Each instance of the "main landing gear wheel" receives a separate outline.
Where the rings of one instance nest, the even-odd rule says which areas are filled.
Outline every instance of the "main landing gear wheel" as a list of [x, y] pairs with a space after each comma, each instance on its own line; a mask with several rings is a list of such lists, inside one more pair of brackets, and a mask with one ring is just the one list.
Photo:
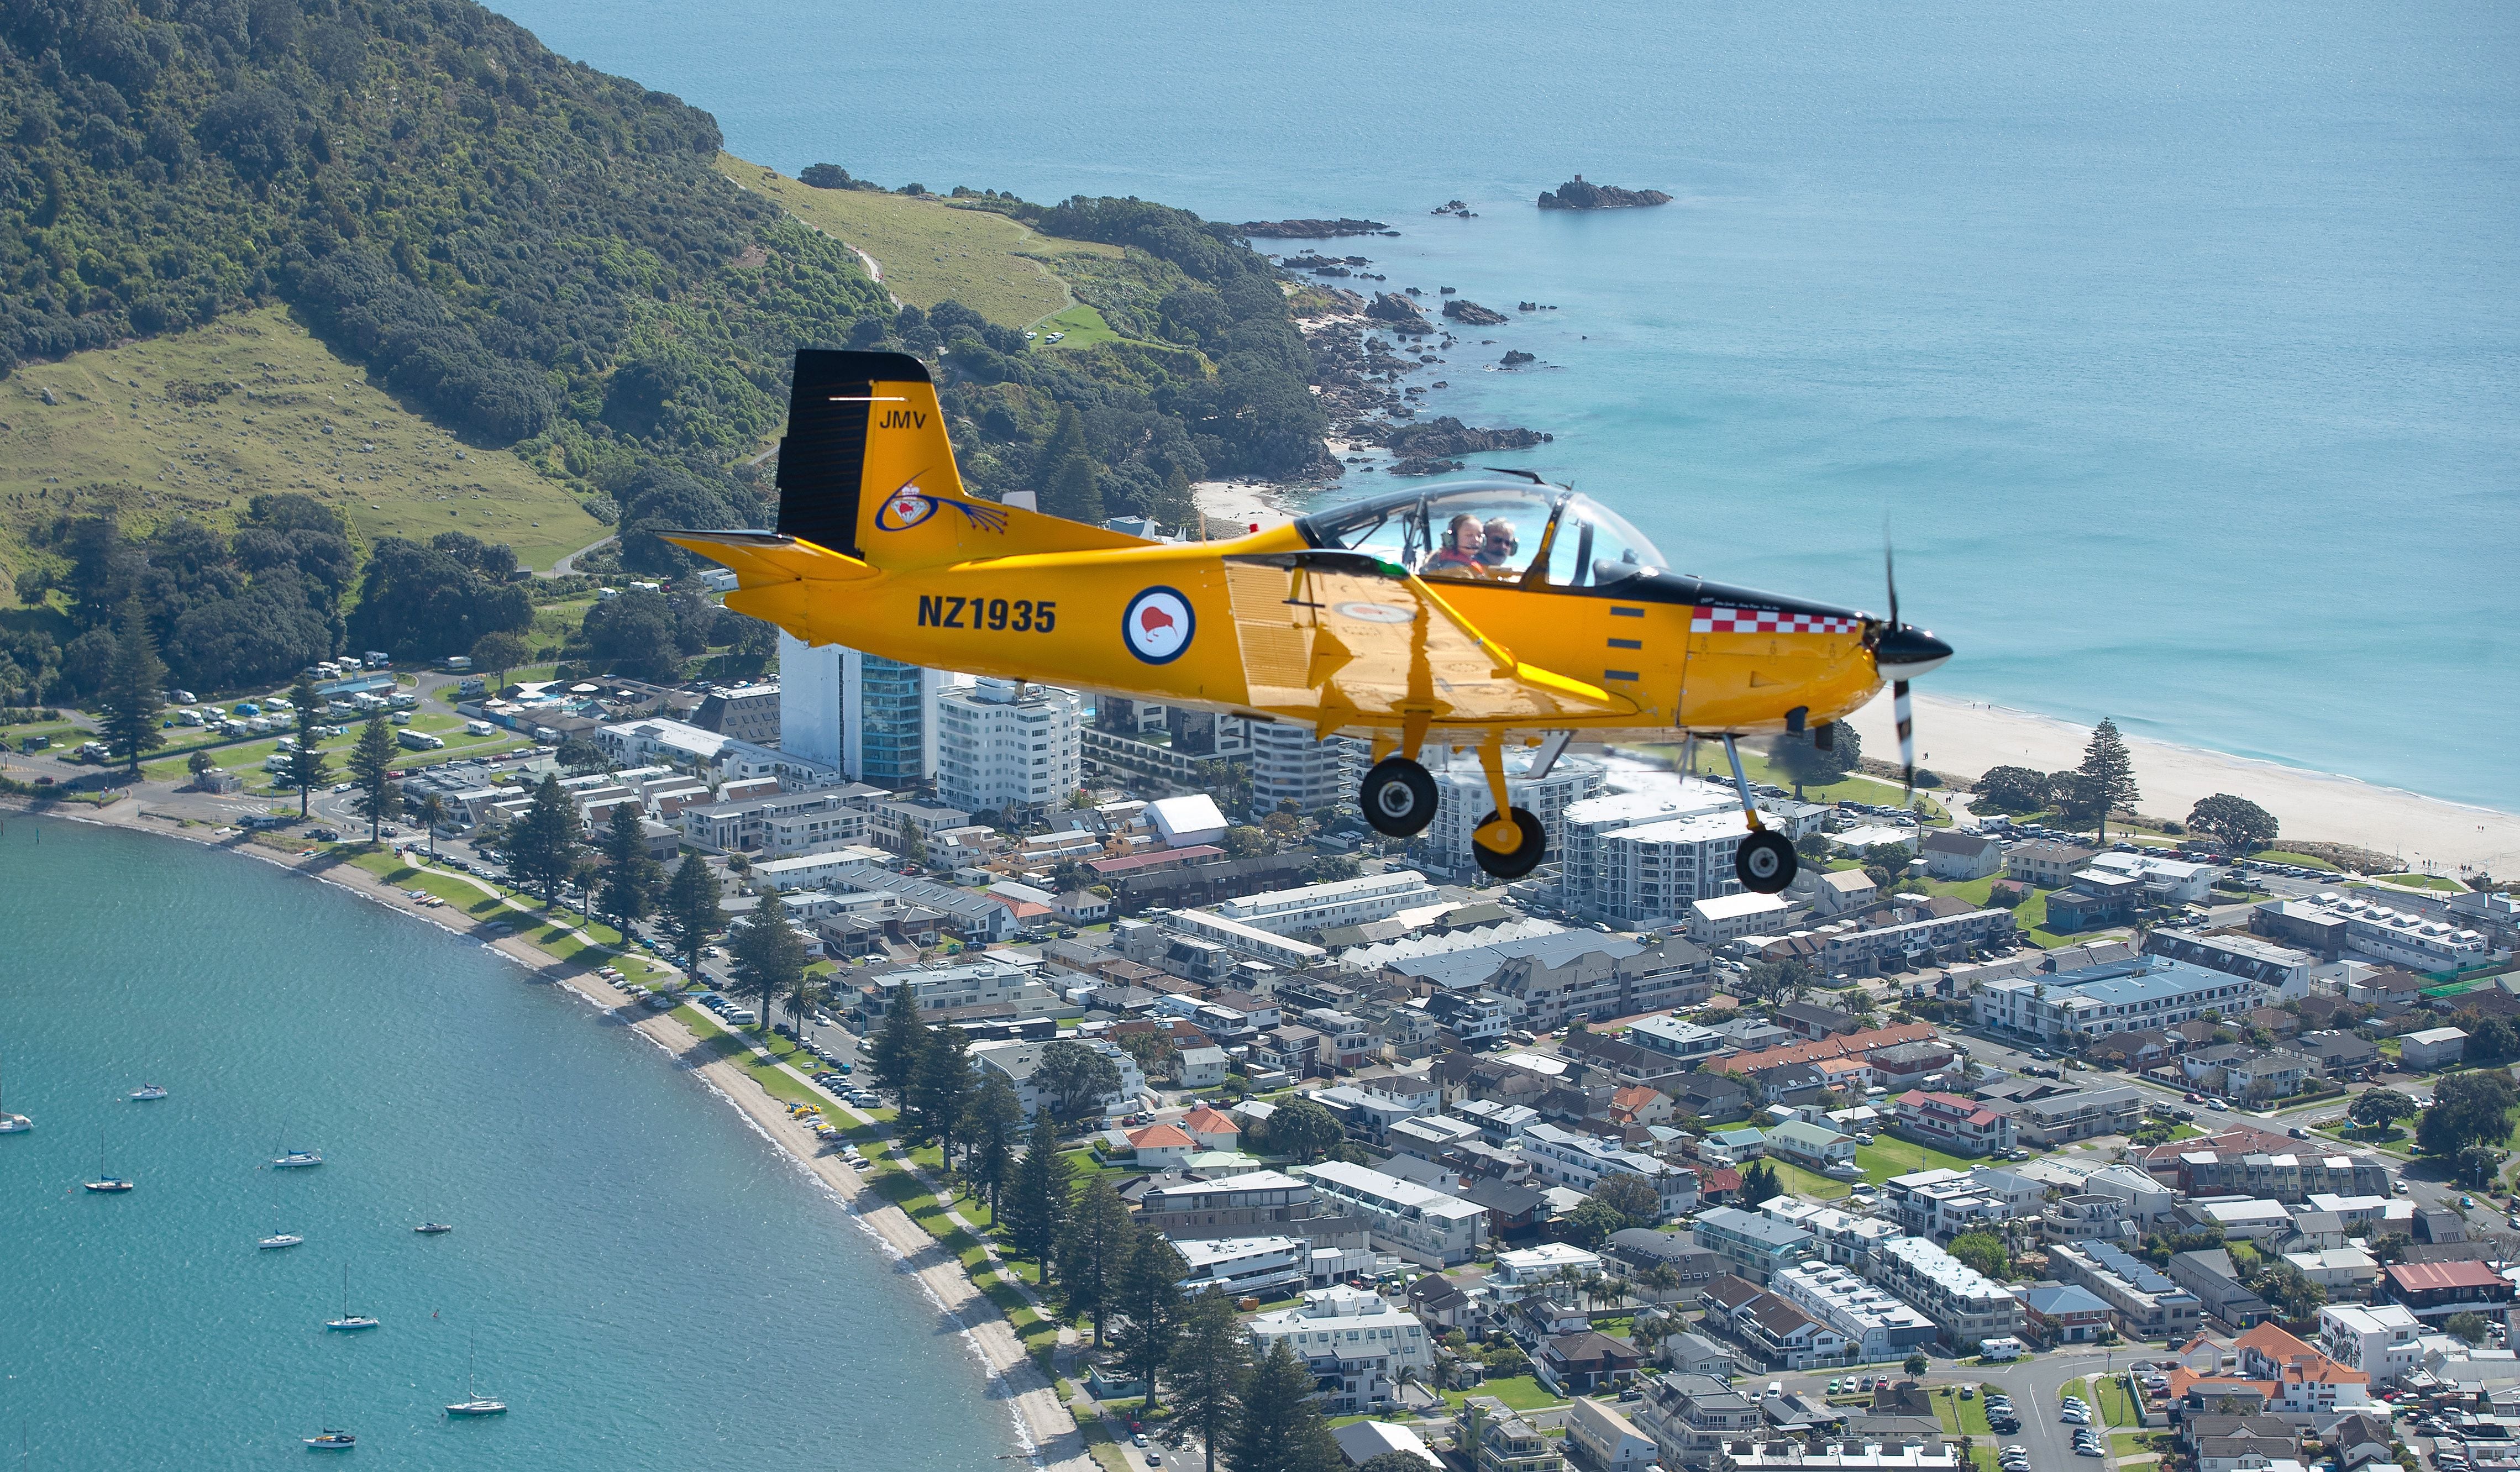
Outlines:
[[1367, 774], [1360, 787], [1360, 805], [1369, 824], [1378, 832], [1393, 837], [1413, 837], [1426, 828], [1436, 817], [1439, 797], [1436, 781], [1420, 763], [1405, 756], [1390, 756], [1376, 763]]
[[[1474, 839], [1470, 846], [1477, 863], [1484, 871], [1499, 878], [1511, 879], [1527, 874], [1540, 864], [1546, 850], [1546, 831], [1540, 821], [1530, 811], [1517, 807], [1510, 810], [1510, 815], [1520, 833], [1520, 840], [1510, 853], [1497, 853]], [[1482, 827], [1499, 820], [1492, 811], [1481, 823]]]
[[1745, 889], [1756, 893], [1773, 894], [1784, 891], [1797, 873], [1798, 863], [1795, 850], [1780, 833], [1763, 829], [1744, 837], [1736, 852], [1736, 876]]

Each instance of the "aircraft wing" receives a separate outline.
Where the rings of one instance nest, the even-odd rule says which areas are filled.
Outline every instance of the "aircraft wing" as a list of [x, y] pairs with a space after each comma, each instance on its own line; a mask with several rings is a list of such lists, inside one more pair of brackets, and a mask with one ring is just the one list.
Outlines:
[[1487, 721], [1542, 726], [1566, 718], [1633, 714], [1639, 708], [1627, 697], [1514, 659], [1510, 651], [1475, 628], [1427, 584], [1401, 567], [1360, 553], [1297, 552], [1226, 558], [1227, 583], [1251, 704], [1334, 729], [1358, 717], [1395, 718], [1422, 709], [1438, 722]]

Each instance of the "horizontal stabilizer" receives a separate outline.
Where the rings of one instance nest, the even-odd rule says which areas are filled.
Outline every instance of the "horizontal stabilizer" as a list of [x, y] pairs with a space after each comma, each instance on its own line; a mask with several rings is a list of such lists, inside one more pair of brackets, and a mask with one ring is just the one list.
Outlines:
[[797, 581], [849, 581], [876, 576], [876, 570], [861, 560], [781, 533], [748, 530], [658, 531], [659, 538], [736, 571], [741, 586], [747, 588]]

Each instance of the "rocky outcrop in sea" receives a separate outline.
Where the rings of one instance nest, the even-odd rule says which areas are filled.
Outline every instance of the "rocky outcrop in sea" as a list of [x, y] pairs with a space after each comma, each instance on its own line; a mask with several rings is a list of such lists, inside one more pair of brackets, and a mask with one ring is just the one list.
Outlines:
[[1467, 300], [1457, 297], [1444, 302], [1442, 309], [1443, 316], [1470, 326], [1488, 326], [1506, 323], [1509, 320], [1506, 315]]
[[1397, 426], [1381, 437], [1382, 446], [1403, 459], [1456, 457], [1475, 453], [1526, 449], [1552, 441], [1553, 436], [1520, 427], [1486, 429], [1469, 426], [1458, 418], [1445, 416], [1419, 424]]
[[1419, 335], [1431, 333], [1433, 328], [1417, 305], [1404, 295], [1379, 291], [1366, 310], [1365, 316], [1398, 333]]
[[1325, 239], [1368, 235], [1398, 236], [1398, 232], [1383, 222], [1360, 219], [1340, 218], [1335, 220], [1304, 219], [1245, 222], [1237, 227], [1245, 237], [1275, 239]]
[[1579, 174], [1552, 192], [1545, 191], [1538, 197], [1538, 206], [1543, 209], [1588, 210], [1593, 209], [1654, 206], [1669, 203], [1674, 197], [1657, 190], [1633, 191], [1613, 186], [1601, 186], [1590, 183]]

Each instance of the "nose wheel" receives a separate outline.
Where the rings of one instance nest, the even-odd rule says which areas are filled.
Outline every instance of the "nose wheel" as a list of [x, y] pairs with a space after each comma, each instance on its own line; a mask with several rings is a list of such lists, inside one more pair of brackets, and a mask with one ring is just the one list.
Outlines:
[[1783, 891], [1794, 878], [1798, 867], [1797, 854], [1782, 835], [1773, 830], [1762, 829], [1745, 837], [1736, 851], [1736, 876], [1744, 888], [1755, 893], [1774, 894]]
[[1395, 755], [1376, 762], [1362, 781], [1359, 803], [1369, 825], [1386, 836], [1406, 838], [1423, 831], [1435, 819], [1440, 795], [1435, 781], [1423, 766], [1412, 758]]

